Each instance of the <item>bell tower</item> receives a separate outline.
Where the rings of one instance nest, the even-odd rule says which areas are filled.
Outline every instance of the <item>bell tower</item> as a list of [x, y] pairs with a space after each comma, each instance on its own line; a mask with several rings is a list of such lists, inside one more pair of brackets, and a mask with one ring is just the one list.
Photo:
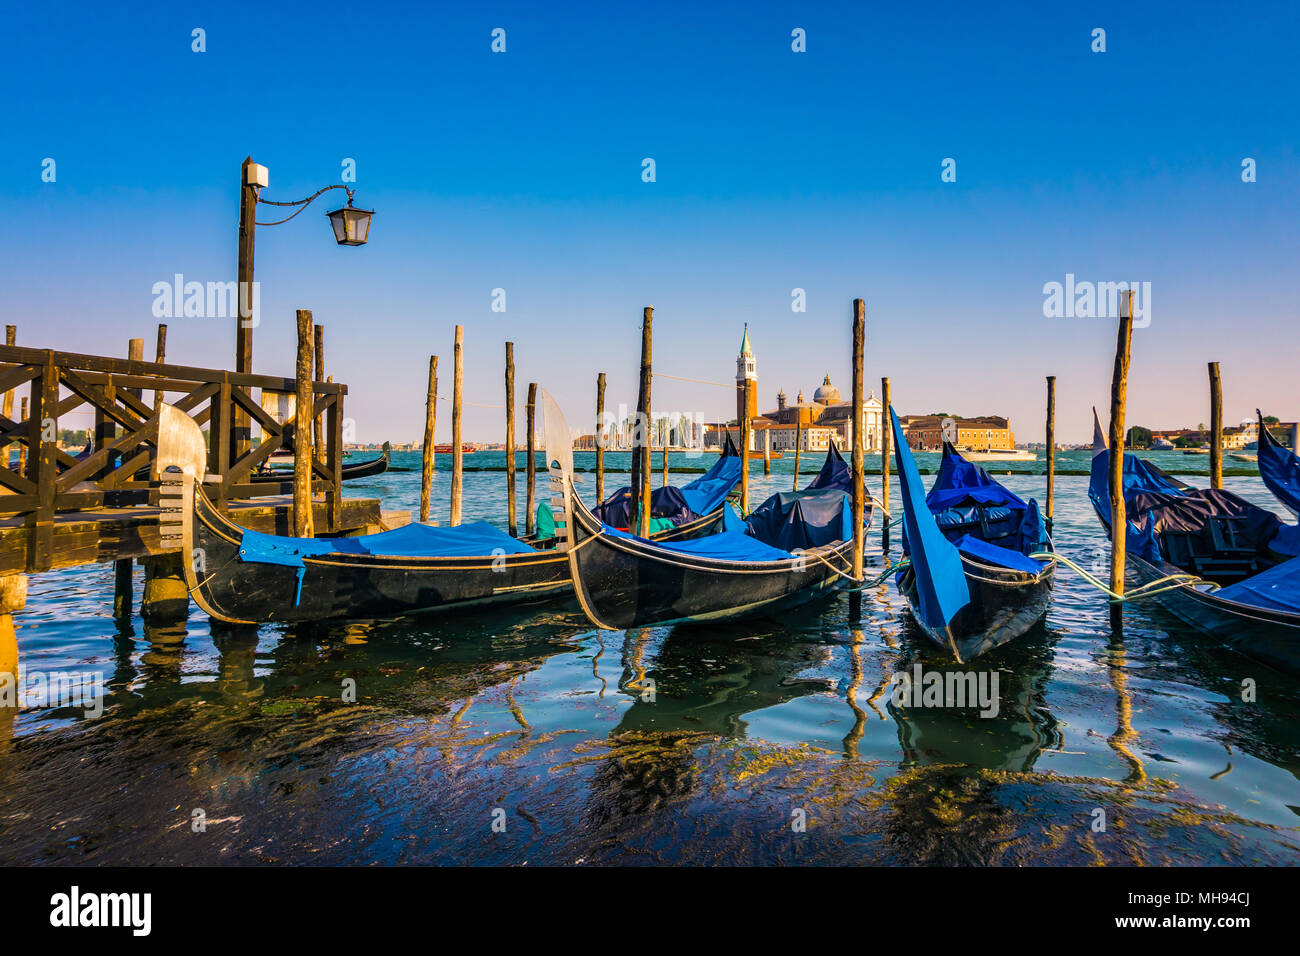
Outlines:
[[[737, 390], [737, 421], [738, 425], [747, 416], [751, 420], [757, 417], [757, 386], [756, 361], [750, 345], [746, 323], [741, 345], [741, 350], [737, 360], [736, 384]], [[745, 408], [745, 381], [751, 382], [749, 405]]]

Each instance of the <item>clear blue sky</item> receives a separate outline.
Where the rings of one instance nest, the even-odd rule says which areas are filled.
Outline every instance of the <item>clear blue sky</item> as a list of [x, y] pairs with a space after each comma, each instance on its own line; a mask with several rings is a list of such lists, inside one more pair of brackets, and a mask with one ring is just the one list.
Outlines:
[[[294, 308], [310, 308], [326, 327], [328, 370], [351, 387], [347, 408], [362, 441], [419, 437], [428, 354], [439, 353], [449, 394], [453, 325], [465, 325], [468, 402], [501, 403], [503, 341], [516, 342], [519, 400], [530, 379], [552, 390], [575, 423], [593, 414], [595, 373], [608, 372], [610, 404], [634, 403], [641, 306], [656, 306], [655, 369], [675, 375], [730, 382], [743, 322], [749, 321], [763, 408], [828, 373], [847, 393], [850, 299], [868, 300], [868, 380], [890, 375], [899, 412], [1006, 413], [1021, 440], [1042, 437], [1043, 375], [1058, 375], [1058, 436], [1087, 440], [1090, 406], [1107, 402], [1114, 338], [1111, 319], [1044, 319], [1042, 284], [1065, 278], [1152, 282], [1152, 325], [1135, 336], [1129, 422], [1165, 427], [1208, 420], [1205, 361], [1222, 362], [1229, 424], [1260, 406], [1286, 419], [1300, 416], [1296, 363], [1300, 71], [1294, 67], [1300, 8], [1293, 4], [845, 4], [607, 5], [471, 4], [125, 4], [9, 5], [1, 42], [5, 75], [4, 321], [18, 324], [20, 344], [123, 355], [128, 336], [154, 337], [153, 282], [234, 279], [239, 164], [247, 154], [271, 169], [267, 199], [296, 200], [337, 179], [345, 156], [357, 160], [357, 203], [377, 210], [369, 246], [335, 247], [319, 203], [291, 223], [257, 233], [263, 322], [255, 334], [256, 371], [290, 373]], [[184, 318], [169, 321], [169, 359], [186, 364], [231, 365], [233, 322]], [[729, 390], [656, 379], [656, 409], [726, 415], [735, 408]], [[467, 437], [500, 439], [500, 410], [469, 408]], [[791, 313], [792, 288], [807, 290], [807, 313]], [[957, 182], [939, 181], [943, 158], [957, 159]], [[1258, 182], [1241, 182], [1242, 158], [1257, 160]], [[506, 29], [507, 53], [489, 51], [494, 27]], [[656, 159], [657, 183], [641, 182], [642, 158]], [[807, 53], [791, 52], [793, 28], [807, 30]], [[41, 183], [43, 158], [57, 160], [57, 182]], [[1091, 52], [1093, 28], [1106, 29], [1107, 53]], [[490, 311], [495, 287], [507, 290], [507, 313]], [[206, 30], [207, 53], [191, 52], [193, 28]], [[450, 433], [444, 404], [438, 439]]]

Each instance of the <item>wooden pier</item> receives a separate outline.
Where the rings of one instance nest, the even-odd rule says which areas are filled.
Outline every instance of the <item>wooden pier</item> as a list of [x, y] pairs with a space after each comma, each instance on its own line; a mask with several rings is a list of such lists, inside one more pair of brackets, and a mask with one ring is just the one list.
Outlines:
[[[292, 478], [253, 481], [254, 475], [281, 447], [320, 428], [324, 447], [312, 456], [310, 476], [312, 522], [318, 533], [345, 535], [381, 530], [384, 526], [378, 499], [344, 499], [342, 485], [343, 409], [347, 386], [327, 381], [301, 383], [312, 407], [300, 430], [288, 416], [275, 416], [266, 408], [295, 395], [297, 379], [142, 361], [137, 348], [125, 359], [8, 345], [0, 346], [0, 392], [6, 396], [0, 428], [0, 646], [0, 674], [17, 662], [9, 615], [22, 608], [26, 574], [107, 561], [120, 562], [118, 578], [130, 586], [130, 559], [146, 559], [146, 604], [151, 576], [175, 577], [171, 567], [181, 556], [159, 536], [159, 485], [149, 479], [159, 437], [158, 406], [164, 401], [186, 413], [203, 429], [208, 446], [205, 487], [212, 500], [241, 525], [264, 532], [292, 533]], [[93, 413], [93, 449], [81, 458], [58, 448], [59, 423], [77, 411]], [[189, 603], [170, 593], [171, 615], [185, 617]], [[15, 391], [26, 391], [18, 421], [11, 418]], [[261, 428], [262, 441], [252, 444], [249, 422]]]

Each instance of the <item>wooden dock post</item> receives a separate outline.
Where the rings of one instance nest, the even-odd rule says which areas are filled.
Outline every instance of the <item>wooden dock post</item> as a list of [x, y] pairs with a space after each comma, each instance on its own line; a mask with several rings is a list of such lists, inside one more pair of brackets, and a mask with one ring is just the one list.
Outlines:
[[512, 537], [517, 535], [515, 442], [514, 366], [513, 342], [505, 342], [505, 410], [506, 414], [505, 459], [507, 494], [508, 530]]
[[313, 452], [311, 419], [314, 404], [313, 369], [313, 324], [311, 311], [300, 309], [296, 311], [297, 332], [293, 488], [293, 524], [295, 537], [313, 537], [314, 531], [311, 485]]
[[662, 448], [662, 486], [667, 487], [670, 479], [669, 460], [669, 446], [666, 442]]
[[792, 490], [797, 491], [798, 489], [801, 458], [802, 434], [802, 418], [798, 418], [796, 422], [796, 438], [795, 449], [794, 472]]
[[[114, 587], [113, 618], [119, 621], [129, 618], [133, 610], [133, 558], [119, 558], [114, 563]], [[128, 361], [137, 362], [143, 361], [143, 338], [131, 338], [128, 342]], [[142, 390], [129, 388], [129, 392], [138, 396]], [[96, 448], [100, 447], [97, 440]]]
[[882, 512], [882, 550], [887, 553], [890, 548], [890, 482], [892, 447], [892, 429], [890, 420], [891, 388], [889, 377], [882, 377], [882, 427], [881, 446]]
[[606, 376], [602, 371], [597, 378], [596, 428], [595, 432], [596, 440], [596, 505], [603, 503], [604, 499], [604, 450], [605, 438], [604, 423]]
[[[6, 419], [13, 419], [13, 408], [14, 394], [13, 390], [6, 390], [3, 395], [3, 399], [0, 403], [0, 411]], [[9, 324], [5, 326], [5, 345], [10, 346], [16, 345], [16, 325]], [[8, 468], [10, 457], [8, 451], [9, 447], [8, 443], [0, 443], [0, 467]], [[20, 445], [20, 454], [25, 446]]]
[[526, 536], [532, 536], [536, 531], [536, 503], [535, 499], [536, 467], [535, 457], [536, 451], [536, 401], [537, 383], [529, 383], [527, 395], [526, 414], [526, 511], [525, 520]]
[[[23, 609], [25, 605], [27, 586], [27, 576], [23, 574], [5, 574], [0, 577], [0, 677], [8, 675], [13, 687], [17, 686], [19, 670], [18, 648], [13, 618], [13, 614]], [[16, 694], [12, 699], [16, 700]]]
[[[18, 451], [17, 472], [21, 475], [26, 475], [27, 451], [27, 446], [20, 443]], [[20, 416], [19, 421], [26, 421], [28, 417], [28, 398], [25, 396], [20, 399]], [[5, 456], [5, 466], [8, 466], [8, 453], [7, 448], [2, 452]]]
[[[145, 631], [147, 637], [156, 643], [170, 643], [175, 641], [178, 632], [174, 626], [187, 620], [189, 612], [189, 592], [185, 580], [183, 563], [184, 555], [180, 552], [145, 557], [144, 562], [144, 585], [141, 603], [141, 614], [146, 626]], [[183, 630], [178, 633], [183, 637]]]
[[[1122, 480], [1125, 439], [1125, 418], [1127, 379], [1130, 365], [1133, 322], [1132, 311], [1133, 291], [1124, 291], [1120, 298], [1120, 317], [1112, 382], [1111, 413], [1109, 432], [1109, 490], [1111, 509], [1111, 559], [1110, 590], [1121, 597], [1124, 593], [1125, 551], [1127, 522]], [[1113, 603], [1111, 610], [1112, 626], [1118, 626], [1122, 620], [1120, 603]]]
[[740, 452], [742, 460], [741, 483], [741, 510], [743, 515], [749, 515], [749, 477], [750, 445], [752, 441], [752, 423], [748, 415], [751, 393], [752, 379], [746, 378], [742, 387], [742, 413], [740, 421]]
[[[313, 354], [314, 360], [314, 381], [325, 381], [324, 336], [323, 324], [314, 324], [313, 328], [314, 342]], [[325, 463], [325, 450], [323, 416], [312, 414], [313, 445], [316, 459], [323, 467]]]
[[633, 457], [632, 493], [637, 496], [637, 534], [648, 538], [651, 507], [650, 480], [651, 469], [650, 452], [651, 440], [650, 429], [652, 366], [652, 332], [653, 306], [646, 306], [643, 310], [642, 343], [637, 419], [637, 423], [642, 435], [639, 452], [634, 446]]
[[426, 417], [422, 452], [421, 493], [419, 519], [421, 523], [429, 522], [432, 484], [435, 461], [435, 440], [438, 355], [432, 355], [429, 362], [428, 384], [426, 403]]
[[764, 448], [764, 476], [770, 476], [771, 472], [770, 428], [764, 428], [763, 433], [764, 438], [763, 442]]
[[[852, 457], [851, 470], [854, 543], [852, 572], [855, 582], [860, 583], [864, 580], [864, 542], [863, 523], [865, 511], [864, 458], [864, 429], [863, 424], [864, 392], [865, 310], [865, 301], [859, 298], [853, 301], [852, 361], [853, 370], [852, 389]], [[861, 592], [854, 590], [850, 596], [850, 615], [853, 619], [861, 614]]]
[[1218, 362], [1208, 362], [1208, 369], [1210, 388], [1211, 415], [1210, 432], [1210, 486], [1215, 489], [1223, 489], [1223, 425], [1221, 376]]
[[[167, 325], [160, 323], [157, 327], [155, 362], [159, 364], [165, 363], [166, 349]], [[163, 389], [156, 389], [154, 393], [154, 410], [156, 414], [165, 399], [165, 395]]]
[[1055, 396], [1056, 376], [1046, 376], [1047, 393], [1046, 432], [1045, 436], [1046, 450], [1046, 498], [1045, 513], [1046, 525], [1050, 533], [1054, 512], [1055, 447]]
[[462, 510], [463, 476], [462, 403], [463, 395], [463, 326], [457, 324], [455, 328], [454, 347], [453, 403], [452, 412], [452, 470], [449, 525], [454, 526], [461, 524]]

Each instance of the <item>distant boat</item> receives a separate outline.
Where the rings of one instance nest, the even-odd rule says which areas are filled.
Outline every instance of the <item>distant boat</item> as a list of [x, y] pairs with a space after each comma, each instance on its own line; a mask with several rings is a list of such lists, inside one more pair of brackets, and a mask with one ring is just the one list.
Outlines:
[[954, 449], [966, 460], [972, 462], [995, 461], [1037, 461], [1037, 455], [1034, 451], [1023, 449], [989, 449], [981, 451], [973, 451], [959, 446]]
[[1167, 440], [1161, 439], [1156, 439], [1151, 444], [1149, 450], [1154, 451], [1171, 451], [1175, 450], [1175, 445]]
[[[433, 449], [435, 453], [444, 454], [451, 454], [454, 450], [454, 446], [450, 443], [436, 444]], [[477, 452], [477, 447], [462, 442], [462, 454], [471, 454]]]

